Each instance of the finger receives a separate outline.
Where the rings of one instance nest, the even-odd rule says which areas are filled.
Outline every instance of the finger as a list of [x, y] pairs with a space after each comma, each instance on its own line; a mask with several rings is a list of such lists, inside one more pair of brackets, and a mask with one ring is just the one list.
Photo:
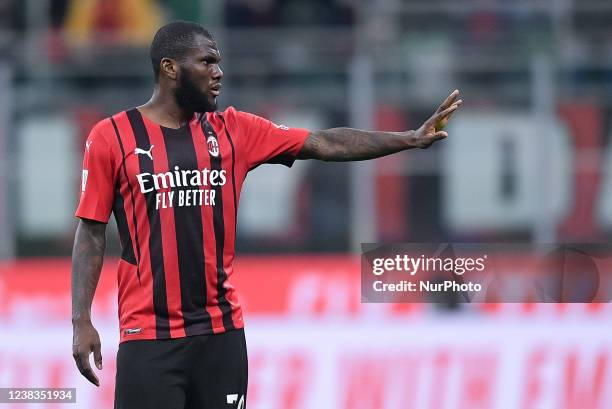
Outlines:
[[78, 353], [73, 355], [78, 369], [81, 374], [92, 383], [97, 386], [99, 386], [99, 381], [97, 377], [90, 366], [89, 361], [89, 353], [83, 353]]
[[91, 367], [89, 367], [82, 373], [86, 379], [96, 386], [100, 387], [99, 380], [93, 371]]
[[432, 139], [435, 141], [448, 137], [448, 133], [445, 131], [439, 131], [441, 132], [436, 132], [436, 133], [432, 135]]
[[459, 100], [451, 105], [451, 106], [442, 111], [437, 114], [440, 115], [440, 120], [444, 118], [450, 117], [462, 104], [462, 100]]
[[459, 94], [457, 90], [455, 90], [442, 102], [436, 111], [437, 112], [439, 112], [451, 106], [454, 101], [458, 98]]
[[[455, 111], [453, 111], [440, 121], [444, 121], [446, 124], [454, 114], [456, 112], [456, 108]], [[458, 107], [462, 105], [462, 100], [458, 100], [454, 105], [458, 105], [456, 106]]]
[[[94, 374], [89, 365], [89, 354], [83, 353], [79, 353], [73, 356], [80, 373], [91, 382], [95, 384], [96, 379]], [[93, 379], [92, 377], [93, 374]]]
[[439, 122], [443, 120], [446, 117], [453, 113], [459, 106], [460, 105], [455, 104], [450, 107], [445, 109], [442, 111], [435, 114], [427, 120], [427, 126], [434, 126]]
[[454, 90], [444, 101], [438, 108], [435, 112], [439, 112], [451, 106], [454, 101], [459, 97], [459, 90]]
[[96, 343], [93, 347], [94, 360], [96, 367], [100, 370], [104, 369], [103, 368], [102, 362], [101, 345], [100, 343]]

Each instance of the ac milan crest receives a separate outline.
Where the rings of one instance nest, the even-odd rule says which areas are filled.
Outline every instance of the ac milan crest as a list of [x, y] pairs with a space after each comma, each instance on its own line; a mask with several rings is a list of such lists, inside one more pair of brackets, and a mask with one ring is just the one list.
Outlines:
[[207, 145], [209, 153], [216, 158], [219, 154], [219, 145], [216, 137], [211, 135], [207, 139]]

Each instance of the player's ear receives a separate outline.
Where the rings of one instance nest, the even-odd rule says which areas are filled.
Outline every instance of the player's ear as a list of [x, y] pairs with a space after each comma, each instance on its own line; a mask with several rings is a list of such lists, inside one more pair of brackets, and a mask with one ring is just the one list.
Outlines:
[[160, 74], [166, 76], [171, 79], [176, 80], [177, 78], [178, 67], [178, 63], [174, 60], [169, 58], [163, 58], [160, 62]]

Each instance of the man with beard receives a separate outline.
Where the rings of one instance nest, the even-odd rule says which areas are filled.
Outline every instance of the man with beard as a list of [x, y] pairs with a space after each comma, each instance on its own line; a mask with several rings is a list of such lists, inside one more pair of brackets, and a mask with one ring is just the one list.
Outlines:
[[417, 131], [381, 132], [342, 128], [313, 131], [287, 127], [230, 107], [222, 112], [216, 111], [223, 75], [219, 65], [221, 56], [213, 36], [197, 23], [173, 22], [159, 29], [152, 42], [150, 52], [156, 83], [151, 99], [142, 106], [121, 112], [96, 124], [86, 142], [80, 202], [75, 215], [80, 218], [73, 251], [72, 288], [73, 355], [79, 370], [91, 383], [100, 384], [89, 362], [89, 355], [93, 352], [96, 368], [102, 369], [100, 338], [91, 321], [91, 305], [103, 262], [106, 224], [112, 211], [117, 222], [122, 248], [118, 269], [120, 340], [117, 362], [115, 408], [144, 408], [149, 409], [245, 407], [247, 387], [247, 356], [241, 308], [232, 280], [237, 208], [242, 184], [247, 173], [262, 163], [279, 163], [291, 166], [295, 159], [316, 159], [328, 161], [366, 160], [413, 148], [425, 148], [448, 135], [442, 129], [452, 114], [461, 104], [458, 91], [453, 92]]

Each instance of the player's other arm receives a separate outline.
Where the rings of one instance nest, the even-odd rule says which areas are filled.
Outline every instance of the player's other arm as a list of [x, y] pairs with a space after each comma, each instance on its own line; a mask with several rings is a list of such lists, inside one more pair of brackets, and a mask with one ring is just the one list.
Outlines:
[[72, 258], [72, 272], [71, 276], [72, 300], [73, 348], [73, 356], [77, 366], [82, 375], [98, 387], [99, 381], [90, 365], [89, 356], [93, 351], [95, 364], [98, 369], [102, 369], [101, 343], [99, 335], [91, 321], [91, 307], [95, 291], [98, 283], [103, 262], [106, 242], [106, 224], [90, 220], [80, 219], [75, 236]]
[[373, 159], [409, 149], [416, 148], [426, 148], [438, 140], [446, 138], [448, 134], [443, 130], [451, 116], [462, 103], [459, 97], [459, 91], [455, 90], [439, 107], [436, 111], [419, 129], [402, 132], [391, 132], [367, 131], [350, 128], [335, 128], [311, 132], [297, 157], [299, 159], [317, 159], [327, 161], [353, 161]]

